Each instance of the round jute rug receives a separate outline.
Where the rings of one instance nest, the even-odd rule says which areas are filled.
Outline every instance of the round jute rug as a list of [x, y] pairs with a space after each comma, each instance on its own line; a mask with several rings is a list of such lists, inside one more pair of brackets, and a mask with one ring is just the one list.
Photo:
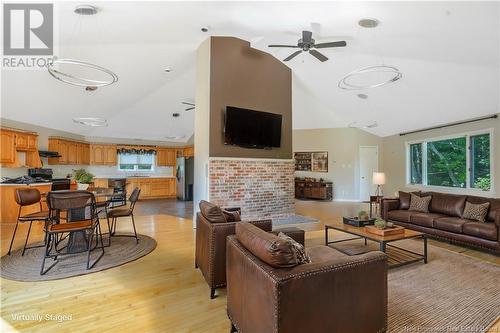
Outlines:
[[[155, 249], [157, 242], [149, 236], [138, 234], [139, 242], [137, 245], [135, 238], [129, 237], [112, 237], [110, 246], [104, 248], [105, 252], [102, 258], [96, 263], [94, 267], [88, 270], [86, 268], [87, 255], [86, 252], [72, 255], [62, 256], [58, 257], [58, 263], [53, 267], [44, 275], [40, 275], [40, 272], [44, 248], [42, 247], [26, 250], [25, 255], [21, 257], [22, 249], [13, 251], [10, 256], [6, 255], [1, 258], [1, 265], [0, 276], [6, 279], [20, 281], [41, 281], [61, 279], [81, 275], [92, 273], [119, 266], [138, 259], [150, 253]], [[91, 252], [91, 263], [98, 257], [101, 252], [99, 248]], [[53, 259], [47, 259], [45, 268], [47, 268], [53, 263]], [[105, 246], [107, 243], [107, 237], [103, 237]]]

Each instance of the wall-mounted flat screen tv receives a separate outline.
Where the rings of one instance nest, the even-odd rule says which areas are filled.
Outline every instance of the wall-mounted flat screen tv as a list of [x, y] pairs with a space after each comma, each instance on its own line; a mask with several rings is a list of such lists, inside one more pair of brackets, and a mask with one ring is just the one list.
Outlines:
[[268, 149], [280, 147], [281, 139], [282, 115], [271, 113], [235, 107], [227, 106], [225, 116], [224, 136], [226, 145], [233, 145], [247, 148]]

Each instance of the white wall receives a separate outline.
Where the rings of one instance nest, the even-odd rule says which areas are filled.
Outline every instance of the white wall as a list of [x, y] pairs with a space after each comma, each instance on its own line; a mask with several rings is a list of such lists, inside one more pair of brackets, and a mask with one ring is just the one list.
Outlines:
[[334, 194], [334, 199], [339, 200], [359, 200], [359, 146], [378, 146], [379, 150], [379, 170], [384, 172], [384, 165], [381, 158], [383, 149], [382, 138], [376, 136], [361, 130], [352, 128], [334, 128], [332, 129], [319, 129], [297, 130], [293, 130], [293, 148], [294, 152], [306, 151], [328, 151], [328, 173], [323, 173], [296, 171], [295, 175], [298, 177], [309, 177], [322, 178], [333, 182]]
[[196, 106], [194, 132], [194, 145], [195, 149], [194, 170], [194, 212], [198, 211], [198, 205], [201, 200], [208, 200], [208, 172], [209, 150], [209, 138], [210, 94], [210, 37], [199, 46], [197, 51], [196, 84], [196, 91], [195, 102]]
[[[428, 131], [402, 136], [396, 135], [383, 138], [383, 144], [384, 148], [383, 161], [385, 167], [387, 182], [385, 189], [385, 193], [392, 195], [399, 190], [411, 190], [416, 188], [406, 185], [406, 142], [411, 141], [464, 133], [465, 132], [489, 129], [493, 129], [493, 136], [492, 140], [493, 144], [494, 180], [493, 186], [494, 192], [490, 193], [485, 192], [469, 191], [463, 189], [445, 188], [440, 188], [435, 191], [444, 192], [477, 194], [483, 196], [487, 196], [498, 197], [500, 192], [500, 119], [493, 119]], [[430, 187], [426, 189], [432, 190]]]

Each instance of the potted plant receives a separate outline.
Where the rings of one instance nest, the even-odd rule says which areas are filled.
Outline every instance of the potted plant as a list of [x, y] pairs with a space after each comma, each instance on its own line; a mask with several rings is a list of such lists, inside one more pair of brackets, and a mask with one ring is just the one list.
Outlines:
[[369, 218], [369, 217], [366, 211], [362, 210], [361, 209], [358, 213], [358, 219], [361, 220], [368, 220]]
[[78, 170], [73, 170], [74, 174], [74, 179], [76, 180], [77, 184], [77, 189], [80, 190], [86, 190], [93, 181], [94, 175], [88, 172], [84, 169], [76, 169]]
[[381, 219], [376, 219], [375, 223], [374, 221], [374, 226], [379, 229], [382, 230], [386, 228], [386, 221]]

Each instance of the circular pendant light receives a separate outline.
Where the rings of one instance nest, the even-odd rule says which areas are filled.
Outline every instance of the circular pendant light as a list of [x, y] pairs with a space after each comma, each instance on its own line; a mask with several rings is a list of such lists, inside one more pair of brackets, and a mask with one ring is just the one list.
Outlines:
[[[72, 85], [84, 87], [103, 87], [114, 83], [118, 81], [118, 76], [113, 72], [103, 67], [90, 63], [74, 59], [58, 59], [55, 57], [47, 66], [49, 74], [58, 80]], [[82, 70], [82, 69], [86, 70], [90, 73], [94, 72], [103, 77], [99, 79], [93, 79], [69, 72], [72, 70]], [[59, 67], [65, 66], [64, 70]], [[96, 89], [87, 89], [91, 91]]]
[[79, 118], [73, 118], [73, 122], [77, 123], [81, 125], [92, 127], [106, 127], [108, 126], [107, 121], [106, 119], [94, 117], [81, 117]]
[[[51, 76], [60, 81], [71, 85], [83, 87], [88, 91], [94, 91], [99, 87], [110, 85], [118, 81], [118, 76], [112, 71], [98, 65], [75, 59], [68, 58], [60, 59], [54, 56], [47, 66], [48, 71]], [[80, 16], [91, 16], [98, 13], [98, 8], [91, 5], [79, 5], [74, 8], [74, 13]]]
[[[376, 65], [362, 68], [351, 72], [344, 76], [338, 83], [338, 87], [345, 90], [356, 90], [372, 88], [379, 87], [396, 81], [402, 78], [402, 72], [397, 68], [392, 66], [384, 65]], [[372, 83], [368, 84], [356, 84], [349, 81], [353, 79], [369, 75], [371, 74], [389, 74], [389, 78], [382, 81]]]

